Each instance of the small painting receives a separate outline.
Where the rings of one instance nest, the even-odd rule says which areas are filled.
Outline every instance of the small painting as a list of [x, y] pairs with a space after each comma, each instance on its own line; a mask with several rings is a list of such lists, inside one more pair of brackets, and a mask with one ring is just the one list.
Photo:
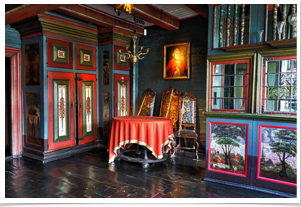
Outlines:
[[208, 155], [209, 156], [208, 169], [214, 171], [224, 172], [229, 174], [233, 174], [241, 176], [246, 176], [246, 172], [247, 140], [247, 124], [239, 124], [211, 122], [210, 125], [209, 146], [209, 150]]
[[260, 179], [272, 181], [285, 184], [292, 185], [296, 186], [297, 180], [297, 132], [296, 128], [269, 126], [261, 125], [259, 131], [258, 171], [258, 178]]
[[190, 77], [190, 43], [188, 42], [186, 43], [180, 43], [174, 44], [164, 45], [164, 61], [163, 78], [166, 79], [189, 79]]
[[65, 51], [61, 50], [58, 50], [58, 58], [63, 58], [61, 59], [65, 58]]
[[40, 46], [39, 42], [34, 42], [36, 43], [26, 44], [24, 47], [24, 66], [25, 86], [40, 86]]
[[105, 50], [107, 51], [103, 51], [103, 85], [109, 85], [109, 51]]
[[126, 62], [126, 58], [125, 55], [120, 55], [120, 62]]
[[103, 112], [104, 123], [103, 136], [105, 137], [109, 137], [109, 130], [110, 126], [109, 121], [109, 94], [110, 93], [107, 92], [103, 93], [103, 101], [104, 99]]
[[26, 129], [26, 143], [31, 144], [37, 146], [41, 146], [41, 127], [40, 120], [41, 122], [40, 113], [40, 93], [25, 93], [25, 109]]
[[126, 53], [128, 52], [125, 47], [114, 45], [114, 70], [122, 70], [129, 71], [130, 69], [130, 61], [127, 57]]
[[88, 54], [84, 54], [84, 61], [86, 62], [90, 62], [90, 55]]

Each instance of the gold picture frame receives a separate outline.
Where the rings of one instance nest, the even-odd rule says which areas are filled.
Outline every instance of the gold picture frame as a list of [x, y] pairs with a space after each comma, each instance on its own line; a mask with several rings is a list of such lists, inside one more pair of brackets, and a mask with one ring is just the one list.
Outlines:
[[178, 43], [174, 44], [164, 45], [164, 58], [163, 75], [163, 79], [189, 79], [190, 77], [190, 42], [185, 42], [181, 43]]

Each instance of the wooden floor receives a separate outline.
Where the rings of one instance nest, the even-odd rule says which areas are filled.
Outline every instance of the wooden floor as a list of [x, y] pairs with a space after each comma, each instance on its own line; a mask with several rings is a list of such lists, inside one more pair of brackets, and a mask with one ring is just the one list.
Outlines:
[[134, 198], [254, 198], [258, 198], [262, 197], [271, 198], [275, 198], [279, 196], [213, 183], [201, 181], [205, 175], [205, 159], [204, 155], [200, 154], [200, 160], [194, 160], [192, 153], [179, 152], [177, 157], [173, 158], [161, 163], [151, 164], [148, 169], [143, 169], [140, 164], [123, 161], [118, 162], [113, 166], [108, 163], [108, 155], [105, 148], [97, 148], [84, 153], [64, 159], [43, 164], [27, 158], [6, 160], [5, 165], [5, 198], [84, 198], [88, 197], [97, 198], [123, 198], [127, 197]]

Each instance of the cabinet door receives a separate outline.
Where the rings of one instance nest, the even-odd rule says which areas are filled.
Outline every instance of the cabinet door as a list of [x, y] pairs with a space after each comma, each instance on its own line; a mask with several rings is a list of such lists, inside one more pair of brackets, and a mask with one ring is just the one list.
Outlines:
[[80, 145], [94, 141], [97, 139], [97, 103], [96, 98], [97, 100], [96, 83], [96, 75], [84, 74], [77, 74], [78, 102], [77, 106], [78, 108], [78, 131], [79, 143]]
[[74, 114], [74, 74], [65, 72], [53, 72], [49, 71], [48, 74], [48, 135], [49, 151], [73, 146], [75, 145]]
[[115, 112], [115, 117], [120, 116], [129, 116], [130, 112], [130, 100], [129, 102], [130, 97], [129, 93], [130, 91], [129, 86], [130, 88], [129, 75], [127, 75], [115, 74], [115, 79], [114, 77], [115, 85], [114, 89], [115, 93], [115, 107], [114, 114]]

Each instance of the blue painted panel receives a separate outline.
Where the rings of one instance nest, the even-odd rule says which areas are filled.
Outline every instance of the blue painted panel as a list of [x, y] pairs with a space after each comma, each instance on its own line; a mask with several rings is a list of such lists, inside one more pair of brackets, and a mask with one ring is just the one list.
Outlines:
[[20, 48], [21, 48], [21, 42], [20, 33], [9, 25], [5, 25], [5, 47]]
[[118, 74], [129, 75], [130, 72], [128, 71], [118, 70], [114, 70], [114, 74]]

